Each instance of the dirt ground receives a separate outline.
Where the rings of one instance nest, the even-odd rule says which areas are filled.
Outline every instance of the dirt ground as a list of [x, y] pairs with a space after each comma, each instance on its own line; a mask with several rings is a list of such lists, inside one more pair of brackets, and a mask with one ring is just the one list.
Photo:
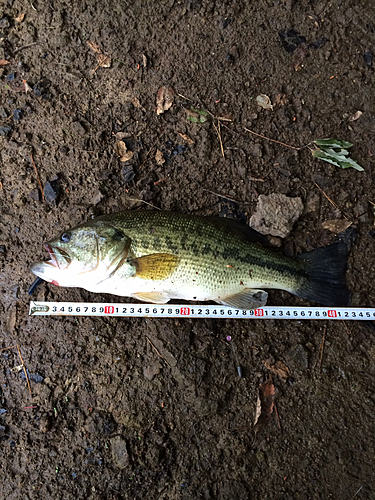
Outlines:
[[[374, 422], [375, 352], [373, 327], [359, 322], [80, 318], [29, 317], [27, 291], [34, 278], [29, 269], [32, 262], [46, 257], [42, 242], [93, 215], [151, 204], [164, 210], [250, 219], [260, 194], [281, 193], [302, 198], [305, 211], [281, 246], [290, 256], [333, 242], [335, 235], [321, 227], [325, 220], [349, 218], [357, 232], [349, 258], [347, 278], [354, 306], [375, 306], [374, 238], [375, 80], [374, 76], [375, 14], [372, 0], [265, 0], [246, 2], [182, 0], [146, 1], [2, 0], [0, 15], [0, 60], [10, 61], [0, 67], [0, 305], [1, 349], [19, 345], [31, 379], [29, 393], [16, 347], [1, 352], [0, 429], [0, 498], [15, 499], [288, 499], [369, 499], [374, 493]], [[297, 148], [319, 138], [332, 137], [353, 142], [352, 156], [366, 171], [343, 170], [313, 158], [308, 148], [298, 151], [247, 133], [246, 128]], [[255, 434], [253, 424], [259, 385], [271, 375], [262, 362], [284, 362], [291, 371], [287, 383], [274, 375], [278, 421], [275, 411], [268, 425]], [[34, 294], [35, 300], [80, 301], [118, 301], [118, 297], [42, 284]], [[173, 106], [163, 114], [156, 114], [156, 95], [161, 86], [171, 86], [176, 93]], [[188, 120], [190, 107], [234, 120], [219, 122], [224, 158], [217, 132], [218, 121], [209, 114], [203, 124]], [[309, 304], [284, 292], [271, 292], [268, 304], [281, 305]], [[111, 60], [111, 67], [100, 67], [88, 41], [95, 42]], [[115, 149], [120, 138], [134, 154], [130, 161], [120, 162]], [[274, 110], [257, 107], [256, 96], [269, 95]], [[43, 201], [32, 157], [47, 199]], [[318, 352], [326, 329], [323, 357]], [[331, 198], [338, 208], [329, 202], [317, 185]], [[154, 157], [161, 150], [163, 164]], [[164, 355], [161, 359], [150, 342]]]

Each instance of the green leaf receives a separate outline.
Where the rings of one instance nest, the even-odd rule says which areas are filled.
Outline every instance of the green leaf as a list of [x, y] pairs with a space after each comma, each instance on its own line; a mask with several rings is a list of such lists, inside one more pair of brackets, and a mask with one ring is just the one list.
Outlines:
[[200, 123], [200, 119], [198, 117], [192, 116], [191, 115], [187, 117], [188, 120], [194, 123]]
[[313, 142], [318, 146], [325, 148], [335, 148], [333, 149], [349, 148], [353, 146], [354, 145], [346, 141], [343, 141], [330, 138], [326, 138], [328, 139], [318, 139], [314, 141]]
[[334, 165], [340, 168], [344, 169], [349, 168], [353, 168], [359, 171], [364, 171], [364, 169], [352, 159], [347, 156], [348, 152], [341, 150], [341, 154], [335, 152], [331, 149], [323, 150], [320, 149], [313, 151], [313, 157], [318, 158]]
[[207, 114], [207, 111], [197, 109], [192, 106], [191, 105], [191, 110], [203, 116], [207, 116], [208, 112]]

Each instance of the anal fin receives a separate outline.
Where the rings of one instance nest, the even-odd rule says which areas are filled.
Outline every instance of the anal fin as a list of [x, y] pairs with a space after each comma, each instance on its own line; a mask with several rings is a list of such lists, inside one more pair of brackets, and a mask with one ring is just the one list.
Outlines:
[[132, 295], [133, 297], [146, 302], [149, 302], [157, 304], [163, 304], [167, 303], [170, 299], [170, 298], [167, 293], [163, 292], [159, 292], [153, 291], [155, 292], [145, 292], [133, 293]]
[[256, 290], [247, 288], [242, 291], [236, 294], [221, 298], [221, 303], [225, 305], [239, 309], [249, 310], [264, 306], [267, 303], [268, 293], [262, 290]]

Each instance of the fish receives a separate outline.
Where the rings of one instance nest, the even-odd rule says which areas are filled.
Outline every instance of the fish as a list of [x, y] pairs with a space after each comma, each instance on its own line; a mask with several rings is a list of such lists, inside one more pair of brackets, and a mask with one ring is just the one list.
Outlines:
[[350, 301], [350, 293], [346, 286], [345, 279], [348, 250], [346, 243], [340, 241], [291, 258], [261, 244], [262, 236], [248, 226], [227, 218], [180, 214], [166, 211], [132, 210], [100, 216], [65, 231], [44, 245], [49, 255], [49, 260], [32, 264], [31, 271], [38, 277], [59, 287], [79, 287], [92, 292], [131, 297], [141, 301], [163, 305], [172, 299], [203, 302], [210, 301], [244, 310], [254, 309], [266, 305], [268, 294], [264, 289], [281, 289], [304, 299], [328, 306], [347, 306]]

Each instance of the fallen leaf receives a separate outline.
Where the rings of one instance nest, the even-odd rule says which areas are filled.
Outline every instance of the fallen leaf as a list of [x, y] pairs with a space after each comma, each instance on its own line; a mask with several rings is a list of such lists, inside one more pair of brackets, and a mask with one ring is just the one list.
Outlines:
[[142, 107], [140, 102], [138, 98], [136, 97], [134, 97], [131, 101], [131, 102], [135, 108], [140, 108]]
[[347, 121], [351, 122], [355, 121], [359, 119], [363, 113], [364, 112], [362, 112], [358, 110], [359, 111], [357, 111], [347, 119], [349, 120]]
[[23, 83], [25, 92], [27, 95], [27, 93], [32, 91], [32, 88], [28, 85], [26, 80], [24, 79], [23, 78]]
[[265, 94], [261, 94], [257, 96], [255, 100], [258, 106], [263, 107], [261, 108], [273, 110], [273, 106], [272, 106], [270, 98], [266, 95]]
[[4, 59], [1, 59], [0, 62], [0, 66], [4, 66], [8, 64], [10, 64], [10, 62]]
[[259, 405], [257, 401], [256, 419], [254, 421], [254, 425], [256, 431], [265, 426], [269, 421], [273, 412], [275, 403], [275, 397], [276, 393], [275, 388], [271, 377], [266, 382], [259, 385], [259, 394], [258, 398], [260, 402], [260, 413], [259, 410]]
[[192, 122], [195, 123], [203, 123], [207, 121], [207, 112], [203, 110], [199, 110], [192, 107], [190, 108], [192, 109], [184, 109], [187, 114], [187, 119]]
[[118, 141], [116, 145], [116, 151], [120, 161], [123, 162], [129, 161], [133, 156], [133, 152], [132, 151], [128, 151], [126, 145], [124, 141]]
[[328, 220], [323, 222], [322, 224], [322, 228], [328, 230], [333, 233], [338, 234], [345, 230], [352, 225], [352, 222], [345, 219], [337, 219], [333, 220]]
[[99, 46], [96, 42], [90, 41], [86, 41], [87, 45], [96, 53], [99, 54], [103, 53], [102, 52]]
[[160, 150], [157, 150], [155, 156], [155, 158], [157, 165], [162, 165], [166, 162], [165, 161], [163, 154]]
[[24, 20], [25, 14], [26, 13], [23, 13], [21, 14], [15, 18], [15, 21], [20, 23]]
[[313, 141], [319, 148], [311, 152], [314, 158], [318, 158], [322, 160], [344, 169], [349, 168], [353, 168], [359, 171], [365, 171], [358, 163], [356, 163], [353, 159], [349, 157], [349, 152], [346, 150], [352, 147], [352, 144], [348, 142], [330, 138], [328, 139], [318, 139]]
[[194, 142], [189, 136], [185, 134], [179, 133], [179, 134], [181, 137], [183, 139], [190, 145], [194, 144]]
[[156, 102], [156, 113], [159, 115], [163, 113], [168, 110], [172, 106], [174, 99], [174, 95], [175, 93], [172, 87], [160, 87], [157, 93]]
[[273, 364], [272, 364], [267, 360], [263, 362], [264, 366], [273, 373], [277, 375], [285, 382], [286, 382], [290, 375], [290, 371], [288, 367], [282, 362], [281, 361], [277, 361]]
[[109, 68], [111, 65], [111, 56], [100, 53], [96, 53], [96, 57], [99, 65], [100, 67]]

